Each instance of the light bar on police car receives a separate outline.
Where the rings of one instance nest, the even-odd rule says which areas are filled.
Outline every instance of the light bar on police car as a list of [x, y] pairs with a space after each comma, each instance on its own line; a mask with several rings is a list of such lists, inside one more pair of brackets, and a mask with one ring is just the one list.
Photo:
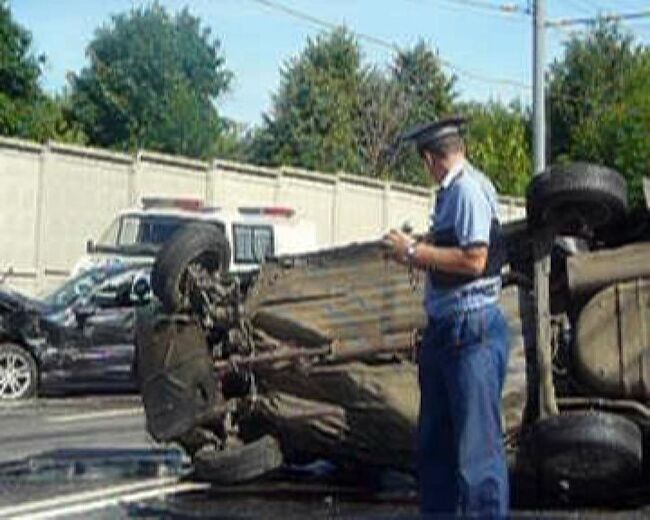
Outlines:
[[291, 208], [287, 207], [277, 206], [269, 206], [267, 207], [239, 207], [239, 213], [247, 215], [257, 215], [288, 217], [287, 218], [294, 216], [295, 210]]

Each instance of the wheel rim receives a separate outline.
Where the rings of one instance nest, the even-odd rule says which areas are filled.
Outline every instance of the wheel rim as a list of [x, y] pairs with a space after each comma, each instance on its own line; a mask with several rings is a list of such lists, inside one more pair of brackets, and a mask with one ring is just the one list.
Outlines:
[[25, 395], [30, 387], [32, 382], [32, 375], [29, 362], [25, 355], [13, 352], [0, 352], [0, 399], [17, 399]]

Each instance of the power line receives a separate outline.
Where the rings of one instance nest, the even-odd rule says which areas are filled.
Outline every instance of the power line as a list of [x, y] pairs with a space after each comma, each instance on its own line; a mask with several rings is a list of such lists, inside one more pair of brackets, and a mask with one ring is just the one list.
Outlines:
[[603, 14], [596, 17], [570, 18], [552, 20], [547, 22], [544, 26], [548, 27], [558, 27], [576, 25], [590, 25], [602, 21], [627, 21], [650, 18], [650, 10], [645, 10], [636, 12]]
[[[472, 79], [486, 83], [505, 85], [530, 92], [531, 85], [515, 80], [490, 76], [459, 66], [448, 60], [438, 57], [442, 65], [459, 74]], [[253, 2], [283, 13], [298, 19], [309, 22], [315, 25], [332, 29], [340, 28], [340, 25], [327, 21], [304, 12], [291, 8], [273, 0], [249, 0]], [[400, 55], [404, 54], [398, 45], [392, 42], [370, 35], [355, 31], [352, 31], [358, 38], [388, 49]]]
[[435, 4], [435, 7], [439, 8], [455, 10], [470, 10], [482, 15], [486, 15], [498, 16], [501, 20], [505, 20], [518, 23], [526, 20], [529, 10], [516, 4], [496, 4], [474, 0], [435, 0], [435, 3], [431, 0], [408, 0], [412, 2], [421, 5], [424, 1], [428, 4]]
[[512, 2], [508, 3], [496, 4], [480, 0], [447, 0], [447, 2], [457, 4], [462, 6], [471, 7], [498, 12], [504, 14], [517, 14], [530, 15], [531, 13], [529, 9], [521, 6], [519, 4]]
[[436, 8], [467, 12], [468, 10], [481, 16], [493, 16], [505, 21], [519, 23], [527, 21], [526, 17], [517, 13], [510, 13], [498, 10], [499, 9], [487, 9], [453, 0], [438, 0], [434, 3]]

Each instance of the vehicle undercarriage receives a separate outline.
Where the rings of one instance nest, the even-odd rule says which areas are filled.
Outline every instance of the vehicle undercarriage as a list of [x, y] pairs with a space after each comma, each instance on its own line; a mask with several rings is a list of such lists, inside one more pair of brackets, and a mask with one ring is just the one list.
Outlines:
[[[139, 314], [137, 339], [140, 380], [149, 431], [156, 440], [178, 442], [192, 455], [197, 477], [220, 483], [240, 482], [266, 473], [286, 462], [297, 463], [323, 457], [343, 466], [388, 467], [411, 471], [414, 454], [412, 437], [418, 415], [417, 358], [420, 331], [427, 321], [421, 306], [423, 288], [417, 274], [386, 259], [379, 241], [270, 260], [245, 294], [217, 254], [208, 254], [217, 237], [191, 230], [174, 237], [179, 261], [152, 274], [153, 290], [160, 300]], [[640, 486], [648, 472], [643, 455], [649, 436], [650, 353], [650, 220], [647, 209], [628, 212], [625, 184], [616, 172], [592, 165], [577, 164], [553, 169], [532, 183], [528, 196], [528, 221], [505, 226], [510, 260], [502, 300], [512, 333], [511, 354], [504, 398], [506, 432], [513, 473], [522, 483], [515, 490], [537, 502], [599, 503]], [[534, 291], [533, 263], [548, 254], [551, 258], [546, 292]], [[539, 326], [547, 326], [549, 341], [538, 345]]]

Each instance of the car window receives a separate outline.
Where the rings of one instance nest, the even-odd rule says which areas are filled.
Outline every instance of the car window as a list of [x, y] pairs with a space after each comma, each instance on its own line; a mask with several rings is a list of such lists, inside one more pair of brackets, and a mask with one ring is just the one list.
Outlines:
[[127, 246], [147, 244], [161, 244], [167, 241], [177, 230], [188, 222], [188, 219], [168, 216], [152, 215], [146, 216], [122, 216], [118, 242], [117, 246]]
[[97, 245], [99, 247], [106, 246], [110, 248], [120, 247], [162, 245], [179, 229], [186, 224], [199, 221], [212, 224], [224, 231], [223, 222], [202, 220], [188, 216], [180, 216], [153, 214], [127, 214], [116, 219], [102, 235]]
[[99, 239], [98, 243], [101, 244], [113, 246], [117, 244], [120, 227], [120, 219], [116, 218], [102, 234]]
[[106, 279], [107, 275], [105, 271], [97, 269], [93, 269], [82, 274], [68, 281], [49, 295], [44, 298], [44, 302], [55, 310], [62, 309], [71, 305], [81, 298], [89, 298], [92, 294], [99, 283]]
[[[142, 269], [136, 270], [129, 270], [107, 278], [101, 283], [97, 285], [91, 296], [91, 301], [96, 305], [103, 308], [128, 307], [148, 302], [151, 295], [149, 277]], [[138, 289], [136, 288], [138, 283], [145, 283], [143, 294], [138, 294]]]
[[134, 274], [132, 271], [126, 273], [108, 278], [96, 287], [91, 296], [91, 301], [96, 305], [103, 308], [108, 307], [117, 307], [130, 305], [130, 292]]
[[[149, 277], [143, 268], [115, 272], [111, 272], [104, 269], [94, 269], [86, 272], [68, 281], [44, 299], [45, 303], [54, 310], [60, 310], [83, 301], [90, 302], [100, 307], [105, 308], [134, 305], [147, 302], [150, 298], [149, 285]], [[142, 297], [134, 293], [136, 282], [141, 279], [146, 282], [146, 291], [142, 291]]]
[[121, 219], [121, 223], [119, 235], [118, 245], [131, 245], [137, 243], [138, 235], [139, 223], [139, 219], [136, 217], [124, 217]]
[[183, 225], [188, 221], [181, 219], [163, 219], [143, 218], [140, 222], [140, 226], [138, 240], [139, 243], [161, 244], [165, 242]]
[[233, 248], [234, 252], [233, 256], [236, 263], [260, 263], [274, 254], [274, 238], [272, 226], [233, 224]]

